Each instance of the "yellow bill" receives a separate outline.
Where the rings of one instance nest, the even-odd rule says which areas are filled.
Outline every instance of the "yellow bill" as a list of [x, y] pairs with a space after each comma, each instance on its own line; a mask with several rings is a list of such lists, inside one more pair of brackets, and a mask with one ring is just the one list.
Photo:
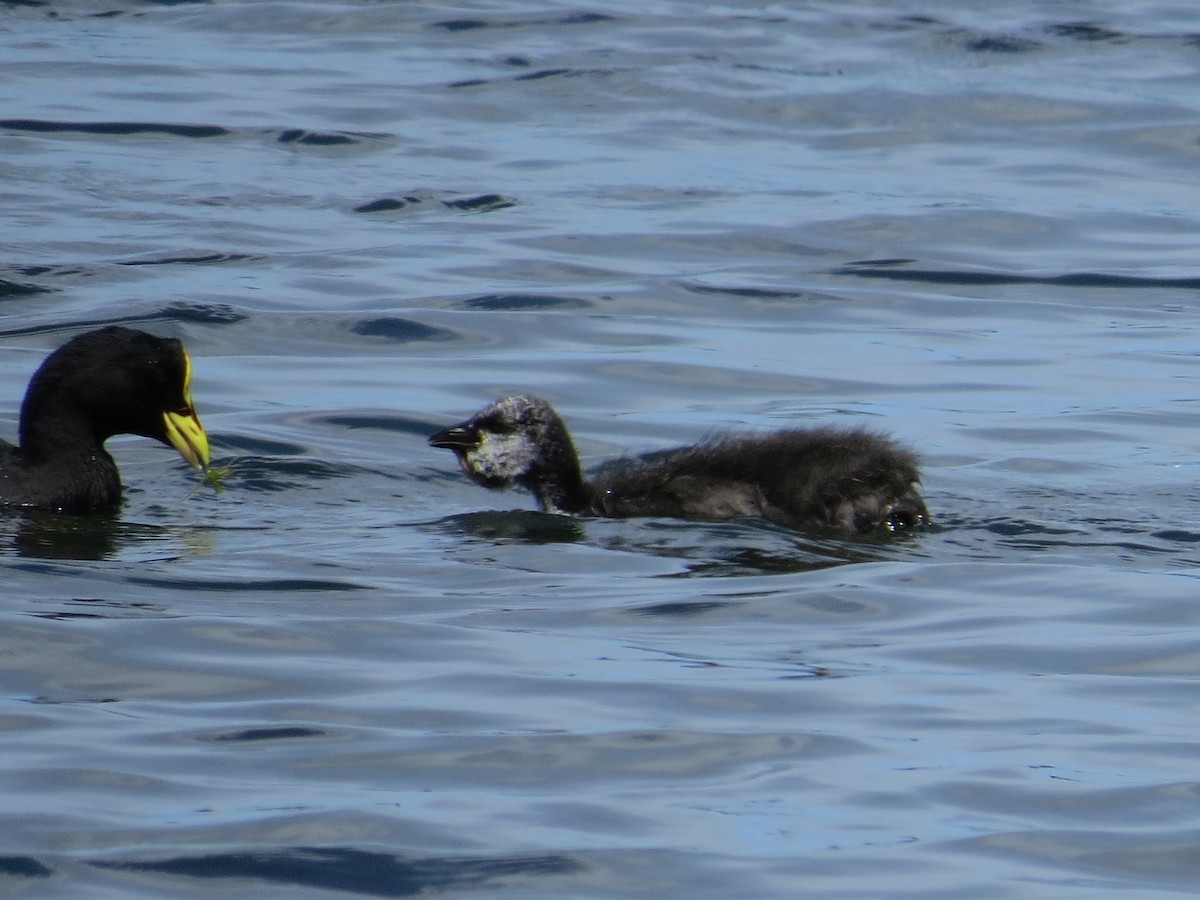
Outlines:
[[166, 436], [170, 443], [190, 465], [203, 470], [207, 473], [211, 456], [209, 441], [206, 433], [195, 411], [191, 391], [191, 381], [192, 373], [190, 357], [184, 353], [185, 369], [183, 390], [184, 406], [176, 410], [163, 412]]
[[170, 443], [191, 466], [206, 470], [209, 464], [211, 453], [207, 435], [191, 405], [180, 410], [163, 412], [167, 437]]

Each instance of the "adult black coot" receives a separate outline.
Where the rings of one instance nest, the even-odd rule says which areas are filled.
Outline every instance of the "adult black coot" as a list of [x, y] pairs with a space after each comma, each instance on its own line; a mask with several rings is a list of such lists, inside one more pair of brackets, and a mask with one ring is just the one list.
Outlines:
[[149, 437], [174, 447], [190, 465], [206, 469], [210, 458], [208, 438], [195, 411], [191, 395], [191, 362], [180, 341], [113, 325], [81, 334], [54, 351], [33, 375], [20, 410], [19, 447], [0, 439], [0, 505], [33, 507], [72, 512], [88, 512], [116, 507], [121, 498], [121, 484], [116, 464], [103, 445], [109, 437], [125, 433]]
[[523, 394], [498, 400], [462, 423], [443, 429], [428, 439], [432, 446], [454, 451], [465, 474], [482, 486], [499, 489], [518, 484], [533, 492], [540, 509], [549, 513], [624, 517], [647, 516], [710, 520], [757, 516], [784, 526], [864, 533], [879, 529], [896, 530], [930, 523], [929, 512], [918, 490], [920, 475], [917, 455], [888, 438], [863, 430], [825, 427], [783, 430], [770, 433], [711, 437], [701, 443], [607, 463], [585, 481], [572, 440], [563, 421], [547, 401]]

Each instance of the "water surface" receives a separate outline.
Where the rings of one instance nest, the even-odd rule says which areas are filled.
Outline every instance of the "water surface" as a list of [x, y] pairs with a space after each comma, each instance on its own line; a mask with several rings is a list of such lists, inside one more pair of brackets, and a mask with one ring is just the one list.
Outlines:
[[[352, 2], [88, 3], [0, 4], [0, 193], [8, 225], [0, 269], [0, 433], [12, 437], [25, 382], [47, 351], [81, 330], [116, 321], [184, 339], [194, 357], [196, 399], [228, 481], [217, 496], [166, 449], [137, 438], [113, 440], [128, 496], [114, 517], [10, 516], [0, 522], [0, 725], [3, 735], [0, 890], [34, 896], [189, 897], [251, 890], [256, 896], [1039, 897], [1193, 893], [1200, 878], [1197, 555], [1197, 190], [1200, 49], [1190, 5], [1005, 2], [978, 12], [945, 2], [560, 5]], [[936, 530], [886, 541], [836, 540], [753, 523], [569, 520], [535, 513], [527, 496], [479, 490], [425, 436], [504, 393], [536, 390], [564, 412], [586, 463], [698, 439], [713, 430], [835, 423], [885, 429], [921, 450]]]

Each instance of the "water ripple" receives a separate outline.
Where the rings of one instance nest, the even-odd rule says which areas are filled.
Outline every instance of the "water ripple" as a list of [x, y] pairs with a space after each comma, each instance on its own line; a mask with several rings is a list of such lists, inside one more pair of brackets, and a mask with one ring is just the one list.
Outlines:
[[545, 878], [580, 871], [581, 864], [561, 855], [539, 856], [473, 857], [416, 857], [337, 847], [296, 847], [278, 850], [176, 857], [150, 861], [92, 862], [98, 868], [174, 875], [197, 880], [230, 879], [251, 880], [302, 888], [314, 888], [372, 896], [401, 897], [449, 891], [472, 890], [490, 886], [497, 889], [505, 879], [534, 876]]

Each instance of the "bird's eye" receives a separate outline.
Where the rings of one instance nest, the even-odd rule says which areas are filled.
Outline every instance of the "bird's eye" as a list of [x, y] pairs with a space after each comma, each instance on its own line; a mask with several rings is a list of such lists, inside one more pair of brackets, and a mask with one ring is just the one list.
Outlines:
[[155, 361], [151, 361], [151, 366], [147, 372], [147, 377], [149, 381], [154, 387], [167, 391], [171, 390], [174, 386], [171, 379], [169, 372]]
[[484, 430], [496, 434], [508, 434], [513, 433], [516, 429], [514, 425], [508, 420], [498, 415], [491, 415], [479, 420], [477, 424], [480, 430]]

